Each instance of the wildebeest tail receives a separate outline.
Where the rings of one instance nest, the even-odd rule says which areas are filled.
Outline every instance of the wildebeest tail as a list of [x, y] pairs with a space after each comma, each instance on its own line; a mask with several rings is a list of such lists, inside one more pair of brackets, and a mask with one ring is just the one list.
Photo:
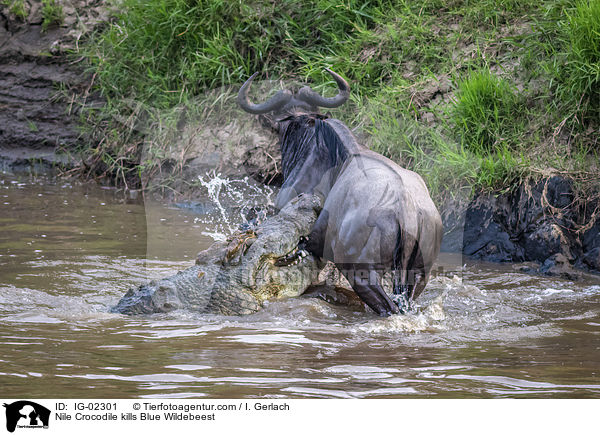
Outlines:
[[[416, 284], [417, 275], [421, 273], [422, 265], [422, 258], [419, 243], [419, 238], [412, 235], [408, 235], [403, 232], [402, 228], [399, 227], [393, 255], [393, 292], [397, 295], [404, 295], [408, 301], [412, 298], [414, 289]], [[412, 249], [407, 260], [405, 260], [406, 256], [405, 249]]]

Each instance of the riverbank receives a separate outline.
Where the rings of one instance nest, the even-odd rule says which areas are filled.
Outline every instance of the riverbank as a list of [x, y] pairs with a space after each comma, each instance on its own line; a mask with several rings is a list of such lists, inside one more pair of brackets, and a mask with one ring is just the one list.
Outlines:
[[[570, 266], [600, 271], [598, 136], [599, 85], [592, 72], [600, 63], [594, 30], [600, 25], [600, 1], [503, 2], [403, 4], [349, 2], [345, 7], [324, 4], [318, 9], [289, 0], [275, 4], [261, 1], [251, 8], [236, 4], [206, 3], [192, 7], [179, 0], [168, 0], [164, 9], [126, 0], [111, 14], [104, 1], [44, 1], [2, 0], [0, 19], [0, 106], [0, 153], [7, 169], [57, 165], [87, 177], [115, 183], [126, 189], [149, 189], [175, 196], [189, 196], [202, 183], [197, 177], [211, 171], [251, 177], [274, 185], [281, 181], [277, 139], [254, 118], [237, 110], [234, 99], [239, 84], [254, 71], [283, 80], [284, 85], [306, 83], [327, 94], [330, 85], [322, 69], [330, 66], [352, 83], [352, 102], [331, 114], [345, 121], [367, 145], [423, 176], [445, 219], [445, 249], [493, 261], [538, 261], [534, 269], [575, 278]], [[263, 82], [254, 97], [261, 98], [281, 88], [281, 83]], [[218, 34], [213, 23], [222, 23]]]
[[77, 151], [85, 141], [81, 136], [80, 104], [74, 104], [80, 100], [91, 105], [98, 101], [92, 95], [92, 74], [86, 73], [82, 60], [71, 56], [82, 39], [101, 25], [107, 23], [110, 13], [104, 1], [98, 0], [51, 1], [17, 0], [1, 0], [0, 8], [0, 163], [3, 168], [17, 171], [40, 170], [55, 166], [73, 166], [78, 164]]

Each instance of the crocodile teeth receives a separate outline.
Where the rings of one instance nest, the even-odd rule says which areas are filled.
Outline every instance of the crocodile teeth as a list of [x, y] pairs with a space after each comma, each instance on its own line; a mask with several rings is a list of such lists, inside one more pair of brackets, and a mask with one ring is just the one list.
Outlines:
[[274, 264], [279, 267], [288, 266], [292, 266], [300, 264], [309, 254], [307, 251], [299, 249], [298, 245], [296, 248], [295, 248], [287, 254], [275, 260]]

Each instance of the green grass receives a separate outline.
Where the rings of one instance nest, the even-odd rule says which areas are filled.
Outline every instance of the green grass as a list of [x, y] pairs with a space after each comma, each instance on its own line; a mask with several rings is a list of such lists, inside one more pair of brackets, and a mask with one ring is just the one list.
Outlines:
[[158, 108], [166, 108], [181, 103], [184, 98], [224, 84], [239, 83], [257, 70], [266, 75], [291, 77], [307, 66], [306, 58], [333, 56], [345, 45], [347, 38], [356, 37], [384, 18], [383, 6], [351, 0], [345, 4], [323, 1], [312, 4], [295, 0], [278, 2], [258, 1], [251, 3], [243, 1], [223, 1], [155, 0], [150, 3], [134, 0], [124, 0], [121, 13], [114, 24], [88, 47], [87, 55], [97, 73], [98, 82], [107, 97], [129, 94]]
[[559, 89], [559, 94], [564, 105], [572, 106], [572, 110], [582, 124], [591, 119], [598, 121], [600, 117], [600, 0], [581, 0], [576, 3], [575, 9], [567, 15], [568, 19], [564, 27], [565, 31], [564, 47], [566, 54], [566, 61], [560, 72], [561, 78]]
[[373, 99], [362, 108], [356, 118], [369, 119], [362, 128], [368, 135], [368, 144], [370, 148], [389, 157], [403, 166], [412, 169], [423, 177], [433, 198], [439, 205], [449, 197], [468, 197], [475, 187], [492, 190], [511, 187], [526, 174], [530, 163], [528, 158], [503, 144], [498, 146], [493, 152], [465, 146], [451, 135], [446, 136], [442, 133], [449, 130], [428, 128], [410, 116], [399, 116], [400, 108], [391, 106], [385, 101]]
[[[218, 86], [243, 82], [253, 72], [260, 71], [263, 77], [310, 79], [321, 83], [323, 67], [330, 66], [353, 82], [355, 92], [369, 96], [376, 95], [381, 86], [406, 83], [404, 76], [407, 65], [416, 77], [435, 69], [447, 69], [454, 62], [448, 52], [458, 43], [457, 38], [467, 40], [494, 33], [496, 21], [504, 22], [531, 8], [532, 0], [517, 3], [526, 6], [515, 12], [514, 1], [446, 2], [441, 0], [417, 1], [358, 0], [305, 2], [297, 0], [284, 0], [277, 2], [258, 0], [253, 2], [208, 0], [202, 1], [178, 0], [123, 0], [114, 23], [85, 48], [84, 52], [97, 75], [97, 81], [106, 97], [133, 96], [158, 108], [171, 107], [182, 102], [184, 98]], [[456, 32], [449, 32], [447, 26], [453, 23], [464, 26]]]
[[[260, 77], [308, 83], [317, 91], [332, 92], [332, 79], [322, 71], [328, 66], [345, 77], [352, 85], [352, 103], [334, 114], [368, 135], [371, 147], [423, 175], [432, 191], [439, 197], [459, 189], [483, 188], [501, 190], [516, 186], [521, 179], [544, 172], [548, 167], [565, 168], [572, 174], [591, 170], [588, 164], [598, 146], [598, 65], [600, 0], [579, 1], [571, 0], [408, 0], [282, 1], [160, 0], [122, 0], [112, 23], [81, 46], [77, 58], [83, 55], [94, 78], [95, 89], [108, 102], [102, 107], [84, 107], [81, 120], [91, 133], [90, 146], [83, 150], [88, 172], [134, 184], [143, 171], [158, 170], [169, 145], [182, 139], [177, 126], [204, 108], [206, 91], [230, 85], [236, 88], [253, 72], [260, 71]], [[218, 101], [234, 105], [231, 95]]]
[[[52, 25], [60, 25], [64, 20], [64, 15], [62, 5], [58, 2], [61, 0], [41, 0], [42, 30], [45, 31]], [[24, 0], [0, 0], [0, 6], [4, 6], [8, 7], [8, 11], [21, 20], [25, 20], [29, 17], [29, 12]]]
[[486, 69], [482, 69], [471, 73], [466, 79], [459, 82], [456, 102], [452, 110], [452, 120], [455, 125], [455, 130], [469, 149], [480, 154], [505, 148], [513, 148], [518, 144], [519, 134], [522, 129], [522, 121], [526, 115], [524, 106], [507, 80], [498, 76]]
[[18, 18], [22, 20], [26, 19], [28, 15], [24, 0], [1, 0], [0, 5], [7, 6], [10, 13], [14, 14]]
[[53, 25], [61, 25], [64, 19], [64, 15], [62, 5], [58, 4], [58, 0], [42, 0], [42, 28], [45, 32], [49, 27]]
[[453, 195], [470, 194], [473, 185], [477, 180], [479, 169], [481, 165], [481, 157], [467, 150], [459, 144], [444, 137], [434, 130], [426, 128], [412, 118], [393, 116], [396, 110], [386, 104], [372, 102], [364, 108], [364, 117], [369, 117], [369, 122], [364, 128], [369, 135], [368, 144], [370, 148], [419, 173], [424, 179], [432, 195], [436, 200], [441, 201], [449, 192]]

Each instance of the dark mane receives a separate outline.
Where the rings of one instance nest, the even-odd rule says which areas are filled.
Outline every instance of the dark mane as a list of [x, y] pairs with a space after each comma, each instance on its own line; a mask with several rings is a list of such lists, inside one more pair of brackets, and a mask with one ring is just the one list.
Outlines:
[[324, 170], [334, 167], [347, 159], [349, 151], [333, 127], [328, 124], [324, 116], [316, 114], [314, 115], [306, 115], [292, 116], [284, 120], [289, 122], [282, 137], [281, 149], [282, 155], [282, 167], [284, 179], [288, 179], [294, 172], [299, 170], [310, 154], [314, 153]]
[[331, 126], [325, 121], [321, 119], [316, 119], [315, 123], [315, 127], [318, 143], [327, 148], [329, 156], [330, 167], [333, 167], [345, 161], [349, 154], [347, 147], [332, 126]]

